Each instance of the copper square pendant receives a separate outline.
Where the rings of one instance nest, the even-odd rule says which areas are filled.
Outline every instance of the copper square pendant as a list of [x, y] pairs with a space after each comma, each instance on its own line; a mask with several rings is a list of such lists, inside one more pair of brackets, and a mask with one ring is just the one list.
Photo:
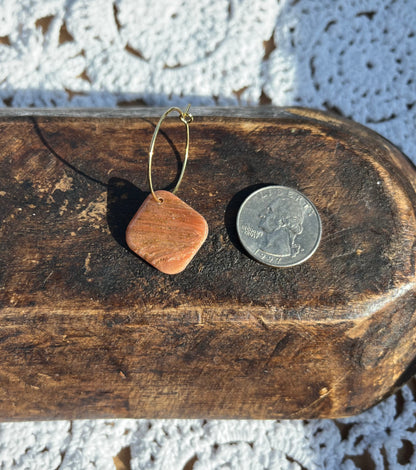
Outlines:
[[129, 224], [126, 231], [126, 242], [130, 249], [160, 271], [167, 274], [176, 274], [184, 270], [198, 251], [208, 236], [208, 225], [204, 217], [171, 192], [161, 190], [155, 192], [156, 196], [161, 199], [163, 203], [158, 203], [151, 193], [145, 200]]

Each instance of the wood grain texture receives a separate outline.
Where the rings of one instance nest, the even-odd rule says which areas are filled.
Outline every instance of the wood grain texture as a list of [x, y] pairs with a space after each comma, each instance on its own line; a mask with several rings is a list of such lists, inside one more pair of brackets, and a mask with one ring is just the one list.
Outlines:
[[[0, 352], [3, 359], [0, 371], [0, 418], [171, 417], [305, 418], [342, 416], [360, 412], [384, 398], [415, 372], [416, 310], [414, 258], [415, 228], [415, 171], [411, 163], [389, 142], [359, 125], [321, 112], [303, 109], [261, 109], [193, 110], [190, 159], [179, 196], [207, 219], [211, 234], [187, 269], [174, 277], [159, 272], [128, 250], [125, 237], [126, 227], [148, 194], [146, 181], [147, 149], [160, 111], [2, 111], [0, 115]], [[305, 264], [286, 269], [277, 269], [254, 262], [243, 250], [236, 235], [235, 220], [240, 204], [252, 191], [269, 184], [289, 185], [312, 199], [322, 218], [323, 236], [317, 252]], [[165, 121], [152, 176], [157, 188], [173, 189], [185, 143], [182, 126], [174, 119]]]
[[126, 243], [130, 249], [157, 269], [166, 274], [177, 274], [183, 271], [191, 261], [206, 239], [208, 234], [208, 226], [206, 220], [197, 212], [179, 198], [170, 192], [160, 190], [155, 192], [155, 198], [152, 193], [147, 197], [130, 222], [126, 231]]

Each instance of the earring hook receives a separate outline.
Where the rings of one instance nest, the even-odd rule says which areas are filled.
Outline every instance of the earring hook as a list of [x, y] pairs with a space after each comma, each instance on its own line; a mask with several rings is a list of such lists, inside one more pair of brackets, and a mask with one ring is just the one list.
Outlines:
[[174, 194], [177, 192], [183, 178], [189, 154], [189, 125], [193, 120], [193, 116], [189, 113], [190, 105], [189, 103], [184, 112], [179, 107], [172, 107], [167, 110], [161, 117], [154, 131], [149, 150], [148, 173], [148, 179], [151, 193], [158, 204], [163, 203], [156, 195], [153, 187], [152, 180], [151, 171], [154, 148], [157, 136], [162, 123], [167, 116], [172, 112], [175, 111], [179, 113], [179, 119], [185, 124], [186, 130], [186, 138], [185, 155], [184, 160], [182, 164], [182, 168], [176, 185], [172, 192]]

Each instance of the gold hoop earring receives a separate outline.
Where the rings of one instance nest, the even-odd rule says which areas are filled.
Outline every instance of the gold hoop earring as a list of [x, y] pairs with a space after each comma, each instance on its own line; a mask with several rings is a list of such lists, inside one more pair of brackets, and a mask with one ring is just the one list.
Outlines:
[[[191, 261], [206, 239], [208, 234], [208, 226], [204, 217], [175, 195], [182, 181], [189, 154], [189, 125], [194, 119], [189, 112], [190, 104], [184, 111], [176, 107], [171, 107], [161, 116], [153, 134], [149, 149], [148, 172], [148, 178], [150, 189], [150, 193], [132, 219], [126, 230], [126, 242], [130, 249], [143, 259], [160, 271], [167, 274], [176, 274], [183, 271]], [[165, 118], [173, 111], [179, 112], [179, 118], [186, 126], [186, 140], [185, 155], [178, 181], [172, 192], [161, 190], [154, 191], [151, 172], [153, 155], [156, 139], [161, 125]]]

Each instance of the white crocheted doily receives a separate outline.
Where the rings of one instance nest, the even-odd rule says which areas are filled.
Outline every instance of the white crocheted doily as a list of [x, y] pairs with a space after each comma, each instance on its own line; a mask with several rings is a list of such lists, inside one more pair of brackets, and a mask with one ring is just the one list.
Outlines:
[[[115, 0], [0, 0], [0, 102], [5, 106], [112, 106], [130, 104], [166, 105], [171, 104], [225, 105], [271, 103], [278, 105], [300, 105], [333, 110], [371, 127], [389, 139], [415, 161], [416, 65], [416, 6], [414, 0]], [[9, 423], [0, 425], [0, 469], [113, 469], [117, 461], [119, 468], [176, 470], [245, 469], [412, 469], [416, 469], [416, 406], [411, 388], [407, 385], [399, 393], [360, 416], [343, 420], [289, 421], [142, 420]]]

